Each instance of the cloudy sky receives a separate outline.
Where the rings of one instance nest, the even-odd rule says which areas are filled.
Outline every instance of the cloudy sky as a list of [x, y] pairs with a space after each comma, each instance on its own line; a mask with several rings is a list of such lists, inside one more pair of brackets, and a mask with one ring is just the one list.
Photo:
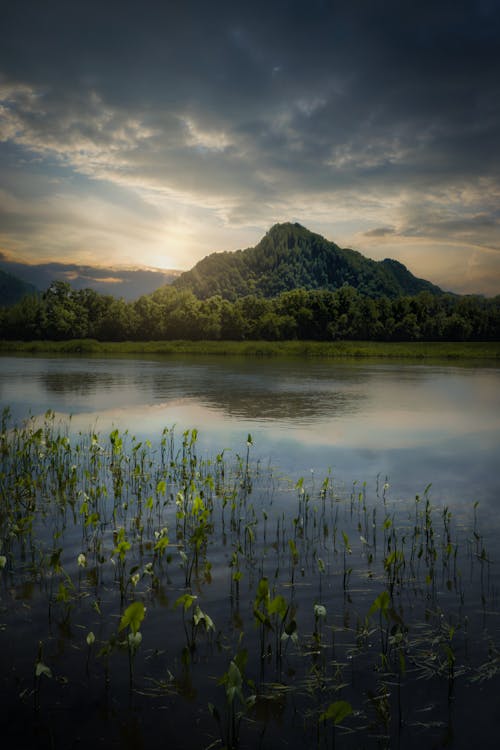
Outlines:
[[396, 257], [417, 274], [453, 291], [500, 294], [500, 5], [499, 0], [233, 0], [226, 2], [199, 0], [98, 0], [13, 0], [3, 5], [0, 32], [0, 251], [12, 259], [33, 262], [55, 261], [187, 269], [209, 252], [251, 246], [276, 222], [297, 221], [345, 247], [352, 247], [373, 258]]

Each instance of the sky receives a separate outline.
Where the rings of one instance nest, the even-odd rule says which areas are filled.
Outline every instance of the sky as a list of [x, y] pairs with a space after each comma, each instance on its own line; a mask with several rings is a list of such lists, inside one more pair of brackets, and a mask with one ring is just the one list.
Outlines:
[[417, 275], [458, 293], [500, 294], [500, 3], [496, 0], [284, 0], [210, 1], [12, 0], [3, 4], [0, 31], [0, 251], [4, 258], [31, 263], [56, 262], [187, 270], [210, 252], [254, 246], [275, 222], [296, 221], [344, 247], [351, 247], [376, 260], [395, 257]]

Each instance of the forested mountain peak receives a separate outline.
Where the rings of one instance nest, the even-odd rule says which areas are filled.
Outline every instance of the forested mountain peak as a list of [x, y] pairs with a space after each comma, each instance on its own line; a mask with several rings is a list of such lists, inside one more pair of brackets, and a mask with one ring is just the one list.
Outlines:
[[348, 284], [363, 294], [375, 298], [385, 296], [393, 298], [407, 294], [416, 294], [421, 291], [441, 293], [439, 288], [427, 281], [416, 277], [402, 264], [394, 260], [374, 261], [351, 249], [344, 249], [297, 223], [283, 223], [272, 226], [256, 246], [245, 250], [210, 254], [178, 278], [174, 283], [178, 288], [189, 289], [199, 298], [206, 299], [217, 294], [230, 301], [251, 294], [266, 297], [274, 297], [284, 292], [298, 288], [334, 290]]

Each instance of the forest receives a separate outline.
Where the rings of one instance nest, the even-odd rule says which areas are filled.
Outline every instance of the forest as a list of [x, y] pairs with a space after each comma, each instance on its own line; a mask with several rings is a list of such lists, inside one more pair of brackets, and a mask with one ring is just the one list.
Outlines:
[[202, 259], [192, 269], [181, 274], [173, 283], [178, 289], [189, 289], [201, 300], [217, 295], [230, 301], [254, 294], [265, 297], [275, 297], [287, 291], [298, 289], [335, 291], [346, 284], [355, 288], [362, 294], [374, 298], [386, 297], [393, 298], [404, 295], [415, 295], [422, 291], [441, 295], [442, 290], [430, 282], [416, 277], [401, 263], [392, 259], [375, 261], [354, 250], [343, 248], [298, 224], [286, 223], [274, 225], [255, 247], [231, 252], [215, 252]]
[[132, 302], [98, 293], [90, 289], [75, 290], [66, 282], [54, 281], [44, 293], [25, 297], [13, 306], [0, 308], [0, 340], [64, 340], [90, 338], [100, 341], [155, 340], [267, 340], [271, 341], [302, 340], [330, 341], [344, 340], [404, 341], [500, 341], [500, 297], [462, 296], [424, 291], [415, 295], [371, 298], [346, 283], [335, 291], [298, 289], [283, 292], [272, 298], [251, 294], [229, 301], [218, 294], [201, 300], [188, 289], [165, 286]]

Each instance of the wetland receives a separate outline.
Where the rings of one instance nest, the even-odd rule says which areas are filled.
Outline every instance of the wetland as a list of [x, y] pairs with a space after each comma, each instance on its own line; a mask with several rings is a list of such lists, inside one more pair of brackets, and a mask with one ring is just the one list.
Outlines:
[[102, 747], [297, 748], [495, 747], [498, 732], [496, 704], [500, 684], [498, 537], [499, 372], [498, 367], [433, 363], [178, 356], [2, 356], [0, 398], [5, 409], [1, 433], [0, 586], [1, 699], [4, 710], [3, 732], [20, 747], [67, 748], [90, 742]]

